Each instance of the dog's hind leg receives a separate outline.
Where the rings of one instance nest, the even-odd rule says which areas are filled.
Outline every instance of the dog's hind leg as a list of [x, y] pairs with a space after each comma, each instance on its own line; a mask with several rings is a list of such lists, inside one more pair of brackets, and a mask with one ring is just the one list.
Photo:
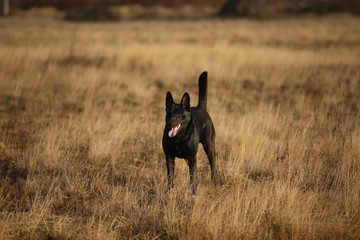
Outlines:
[[197, 163], [196, 156], [191, 156], [193, 157], [189, 157], [186, 159], [189, 166], [190, 179], [190, 183], [192, 190], [193, 194], [195, 194], [197, 190]]
[[168, 178], [168, 190], [170, 190], [174, 185], [174, 176], [175, 160], [174, 162], [175, 157], [167, 156], [166, 157], [167, 174]]
[[209, 161], [210, 166], [211, 170], [211, 178], [215, 183], [217, 180], [217, 175], [216, 160], [215, 147], [215, 143], [214, 139], [210, 139], [212, 140], [203, 141], [202, 144]]

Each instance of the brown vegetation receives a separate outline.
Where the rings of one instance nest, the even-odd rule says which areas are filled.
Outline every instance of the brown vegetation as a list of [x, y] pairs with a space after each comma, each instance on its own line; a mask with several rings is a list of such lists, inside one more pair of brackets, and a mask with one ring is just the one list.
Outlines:
[[[346, 16], [291, 19], [263, 22], [225, 20], [166, 22], [155, 21], [100, 24], [77, 24], [54, 21], [43, 22], [38, 20], [0, 19], [0, 53], [0, 239], [321, 239], [360, 239], [360, 209], [360, 45], [359, 18]], [[197, 75], [204, 70], [209, 71], [209, 86], [208, 107], [217, 131], [217, 152], [222, 181], [221, 186], [214, 186], [210, 180], [209, 167], [203, 150], [199, 151], [199, 189], [197, 195], [192, 195], [188, 186], [188, 170], [184, 160], [176, 160], [176, 188], [166, 194], [166, 168], [161, 146], [166, 91], [171, 89], [177, 102], [184, 91], [189, 91], [194, 105], [197, 98]]]

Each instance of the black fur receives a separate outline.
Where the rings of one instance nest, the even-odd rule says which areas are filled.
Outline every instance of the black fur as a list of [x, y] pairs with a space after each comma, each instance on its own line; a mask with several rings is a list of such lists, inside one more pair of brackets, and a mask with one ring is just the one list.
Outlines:
[[202, 143], [204, 149], [208, 157], [211, 169], [211, 178], [215, 181], [217, 176], [215, 150], [215, 130], [211, 118], [206, 110], [207, 96], [207, 72], [203, 72], [199, 77], [198, 86], [199, 84], [199, 101], [197, 107], [190, 107], [190, 95], [186, 92], [184, 94], [179, 104], [175, 103], [171, 93], [167, 91], [166, 100], [166, 123], [163, 134], [162, 144], [166, 159], [168, 178], [168, 188], [173, 187], [175, 160], [175, 157], [187, 159], [186, 160], [189, 166], [190, 174], [190, 183], [194, 194], [197, 188], [196, 174], [197, 166], [196, 155], [198, 151], [198, 144]]

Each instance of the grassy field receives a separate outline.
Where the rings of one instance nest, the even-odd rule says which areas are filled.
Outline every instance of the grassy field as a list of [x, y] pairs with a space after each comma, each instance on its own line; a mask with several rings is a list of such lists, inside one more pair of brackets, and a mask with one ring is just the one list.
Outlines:
[[[142, 21], [107, 23], [75, 23], [12, 18], [0, 20], [0, 239], [264, 239], [360, 239], [360, 18], [346, 15], [320, 17], [313, 16], [269, 21], [230, 20], [167, 21]], [[214, 187], [210, 179], [210, 169], [203, 149], [198, 153], [199, 187], [197, 195], [191, 195], [188, 168], [184, 160], [177, 158], [175, 188], [166, 194], [166, 170], [161, 141], [165, 117], [165, 94], [170, 89], [177, 102], [185, 91], [190, 92], [192, 106], [197, 104], [197, 77], [205, 69], [209, 74], [208, 109], [213, 119], [217, 134], [216, 142], [221, 184]]]

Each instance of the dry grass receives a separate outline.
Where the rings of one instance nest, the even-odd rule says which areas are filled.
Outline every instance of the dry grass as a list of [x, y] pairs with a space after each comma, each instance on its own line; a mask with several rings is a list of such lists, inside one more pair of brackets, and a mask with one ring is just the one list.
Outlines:
[[[77, 24], [54, 21], [0, 19], [0, 125], [0, 239], [321, 239], [359, 239], [360, 235], [360, 119], [360, 18], [346, 16], [328, 16], [261, 22], [249, 21], [215, 20], [171, 22], [154, 21], [101, 24]], [[177, 102], [184, 91], [190, 91], [193, 106], [197, 100], [197, 75], [204, 70], [209, 71], [209, 98], [208, 107], [217, 131], [217, 149], [222, 185], [214, 187], [210, 180], [210, 170], [203, 151], [199, 153], [199, 190], [197, 195], [192, 195], [188, 187], [188, 171], [185, 161], [178, 159], [176, 163], [176, 187], [169, 193], [165, 193], [166, 179], [165, 162], [161, 147], [166, 91], [171, 89]]]

